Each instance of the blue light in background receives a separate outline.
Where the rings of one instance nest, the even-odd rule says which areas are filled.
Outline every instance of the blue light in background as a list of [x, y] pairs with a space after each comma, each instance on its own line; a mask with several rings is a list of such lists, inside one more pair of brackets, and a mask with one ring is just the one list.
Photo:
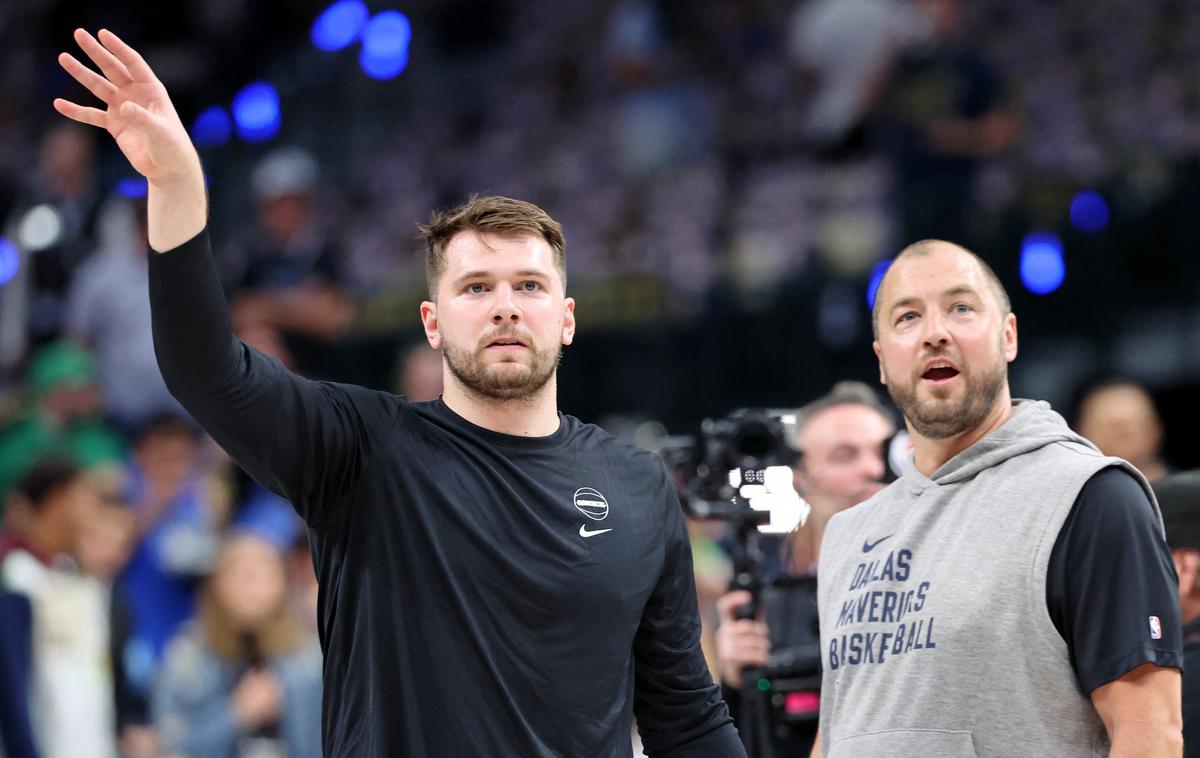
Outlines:
[[278, 93], [269, 82], [259, 81], [247, 85], [235, 96], [232, 106], [232, 112], [238, 136], [246, 142], [263, 142], [271, 139], [278, 133], [281, 123], [280, 103]]
[[1052, 233], [1038, 232], [1029, 234], [1023, 239], [1020, 256], [1020, 274], [1022, 282], [1030, 292], [1040, 295], [1052, 293], [1061, 286], [1065, 278], [1065, 264], [1063, 256], [1063, 246], [1059, 237]]
[[16, 274], [19, 269], [20, 261], [19, 251], [14, 243], [6, 237], [0, 237], [0, 286], [2, 286], [10, 281]]
[[1110, 219], [1109, 209], [1103, 197], [1097, 192], [1090, 190], [1086, 190], [1077, 194], [1072, 201], [1069, 212], [1071, 221], [1077, 230], [1087, 233], [1097, 233], [1107, 227]]
[[871, 268], [871, 274], [866, 293], [868, 308], [873, 310], [875, 298], [879, 287], [886, 272], [892, 263], [892, 259], [886, 259], [878, 262]]
[[214, 105], [201, 112], [194, 121], [191, 132], [192, 138], [198, 148], [220, 147], [226, 144], [232, 136], [233, 128], [232, 121], [226, 109], [219, 105]]
[[314, 22], [311, 32], [312, 43], [319, 49], [332, 52], [345, 48], [357, 40], [369, 18], [369, 11], [364, 0], [339, 0], [328, 7]]
[[363, 71], [370, 77], [383, 80], [393, 78], [401, 73], [407, 65], [409, 58], [408, 47], [411, 40], [411, 25], [408, 18], [399, 11], [392, 10], [379, 13], [368, 22], [362, 34], [362, 46], [359, 59]]
[[148, 187], [146, 179], [140, 176], [123, 178], [119, 180], [115, 188], [116, 193], [124, 197], [132, 199], [139, 199], [146, 198], [148, 193]]

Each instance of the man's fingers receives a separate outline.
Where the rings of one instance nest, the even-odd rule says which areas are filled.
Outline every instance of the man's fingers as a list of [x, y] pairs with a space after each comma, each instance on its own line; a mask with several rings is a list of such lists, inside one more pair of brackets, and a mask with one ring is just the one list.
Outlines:
[[126, 101], [120, 105], [120, 115], [130, 123], [140, 127], [148, 133], [160, 135], [164, 131], [160, 121], [149, 111], [140, 105], [131, 101]]
[[724, 631], [724, 633], [734, 637], [754, 637], [767, 639], [769, 635], [768, 628], [765, 623], [749, 620], [735, 620], [722, 625], [719, 631]]
[[94, 37], [84, 29], [77, 29], [74, 34], [74, 39], [88, 56], [100, 69], [108, 80], [118, 87], [128, 84], [132, 79], [125, 65], [119, 60]]
[[109, 30], [101, 28], [98, 33], [100, 42], [121, 62], [125, 65], [132, 79], [136, 81], [151, 81], [156, 78], [153, 72], [140, 54]]
[[735, 609], [751, 602], [752, 598], [751, 594], [744, 590], [735, 590], [725, 594], [718, 599], [716, 604], [719, 615], [726, 621], [733, 619]]
[[84, 107], [57, 97], [53, 102], [54, 108], [63, 115], [75, 121], [101, 128], [107, 128], [106, 113], [94, 107]]
[[116, 92], [116, 88], [112, 83], [84, 65], [71, 55], [67, 53], [61, 53], [58, 59], [61, 66], [74, 78], [94, 95], [101, 100], [108, 103]]

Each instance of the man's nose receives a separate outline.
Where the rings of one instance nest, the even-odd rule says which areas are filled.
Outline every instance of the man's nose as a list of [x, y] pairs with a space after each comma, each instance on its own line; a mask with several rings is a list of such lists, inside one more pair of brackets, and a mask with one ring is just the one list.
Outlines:
[[924, 343], [928, 346], [940, 346], [948, 343], [948, 331], [946, 327], [946, 321], [940, 312], [936, 311], [931, 311], [924, 319]]
[[520, 320], [520, 310], [515, 303], [513, 289], [507, 285], [503, 284], [494, 288], [494, 297], [492, 317], [494, 323], [499, 324], [506, 322], [515, 323]]
[[871, 481], [879, 481], [884, 475], [886, 468], [883, 456], [880, 451], [871, 451], [863, 456], [863, 475]]

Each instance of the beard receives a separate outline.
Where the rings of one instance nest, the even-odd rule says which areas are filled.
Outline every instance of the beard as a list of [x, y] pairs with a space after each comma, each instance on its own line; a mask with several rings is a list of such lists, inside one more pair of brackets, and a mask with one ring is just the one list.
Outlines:
[[967, 387], [959, 400], [932, 398], [920, 399], [917, 394], [921, 376], [916, 376], [906, 385], [901, 385], [888, 378], [887, 385], [890, 396], [917, 433], [929, 439], [944, 439], [956, 436], [973, 428], [983, 422], [993, 408], [1005, 385], [1007, 370], [1006, 362], [1002, 358], [995, 365], [986, 367], [979, 373], [963, 370], [960, 375]]
[[[502, 330], [483, 338], [474, 350], [456, 346], [446, 342], [444, 346], [444, 355], [451, 374], [466, 390], [479, 397], [496, 401], [532, 401], [544, 388], [554, 375], [561, 357], [561, 346], [557, 345], [541, 351], [528, 335]], [[484, 358], [487, 345], [500, 338], [520, 338], [528, 347], [531, 358], [528, 362], [506, 361], [487, 363]]]

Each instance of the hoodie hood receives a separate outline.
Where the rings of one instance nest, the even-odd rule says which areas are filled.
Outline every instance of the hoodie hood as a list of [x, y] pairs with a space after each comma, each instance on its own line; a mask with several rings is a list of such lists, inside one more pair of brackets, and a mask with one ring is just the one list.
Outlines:
[[[1044, 401], [1013, 399], [1013, 413], [1003, 424], [986, 437], [972, 445], [942, 465], [929, 479], [936, 484], [949, 484], [970, 479], [981, 471], [995, 466], [1009, 459], [1055, 444], [1064, 443], [1083, 446], [1100, 455], [1099, 450], [1091, 443], [1070, 429], [1065, 420]], [[909, 475], [924, 479], [920, 473], [913, 470]]]

